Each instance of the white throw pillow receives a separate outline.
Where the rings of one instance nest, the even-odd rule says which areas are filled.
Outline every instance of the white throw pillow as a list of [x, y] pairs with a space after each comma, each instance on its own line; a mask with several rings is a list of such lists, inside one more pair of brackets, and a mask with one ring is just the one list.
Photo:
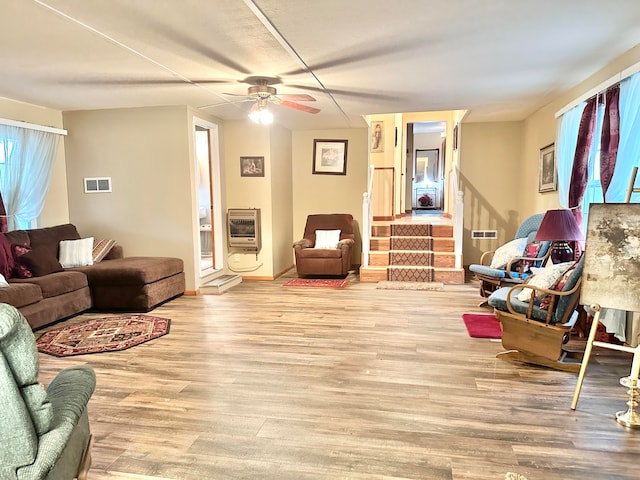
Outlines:
[[340, 240], [340, 236], [341, 230], [315, 230], [316, 240], [314, 248], [325, 249], [333, 249], [337, 248], [338, 243]]
[[[575, 263], [573, 262], [564, 262], [566, 263], [552, 264], [546, 267], [539, 273], [535, 274], [527, 284], [538, 287], [547, 289], [551, 289], [571, 266]], [[529, 302], [532, 290], [525, 288], [515, 297], [519, 300], [525, 302]], [[542, 292], [536, 292], [536, 298], [539, 299], [546, 295]]]
[[64, 240], [60, 242], [59, 249], [59, 263], [65, 268], [93, 265], [93, 249], [94, 237], [89, 237], [77, 240]]
[[526, 237], [515, 239], [500, 247], [494, 253], [490, 266], [492, 268], [500, 269], [506, 267], [507, 263], [511, 260], [518, 257], [522, 257], [528, 242]]
[[0, 275], [0, 288], [7, 288], [9, 287], [9, 283], [8, 283], [5, 278], [1, 273]]

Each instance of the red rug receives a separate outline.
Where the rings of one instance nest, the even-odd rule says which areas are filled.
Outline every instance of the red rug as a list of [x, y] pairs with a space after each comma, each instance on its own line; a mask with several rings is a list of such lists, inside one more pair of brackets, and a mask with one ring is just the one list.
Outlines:
[[344, 288], [349, 285], [349, 280], [343, 279], [311, 279], [297, 278], [286, 282], [283, 286], [310, 287], [319, 287], [340, 288]]
[[464, 313], [462, 317], [470, 337], [477, 338], [481, 338], [500, 339], [502, 334], [500, 322], [495, 316], [494, 314], [480, 313]]
[[40, 352], [60, 357], [96, 353], [124, 350], [167, 334], [170, 327], [170, 319], [156, 317], [144, 315], [127, 315], [116, 317], [108, 317], [88, 320], [47, 331], [37, 339], [37, 347]]

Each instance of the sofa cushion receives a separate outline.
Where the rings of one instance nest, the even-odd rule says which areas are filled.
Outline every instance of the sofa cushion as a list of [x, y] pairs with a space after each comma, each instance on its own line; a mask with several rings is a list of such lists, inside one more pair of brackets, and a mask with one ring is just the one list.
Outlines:
[[297, 258], [342, 258], [342, 251], [336, 248], [332, 249], [306, 248], [297, 251]]
[[19, 261], [19, 257], [31, 251], [31, 248], [24, 244], [11, 244], [11, 249], [13, 257], [14, 262], [14, 266], [12, 270], [10, 278], [30, 278], [34, 275], [29, 268], [24, 264]]
[[52, 227], [41, 228], [28, 231], [30, 241], [29, 246], [36, 251], [45, 251], [51, 256], [58, 258], [59, 252], [59, 243], [63, 240], [72, 240], [81, 239], [75, 226], [71, 224], [65, 224]]
[[85, 238], [74, 240], [61, 240], [59, 247], [59, 260], [61, 265], [65, 268], [75, 267], [93, 264], [93, 250], [94, 238], [92, 237]]
[[148, 284], [179, 273], [183, 272], [183, 262], [180, 258], [164, 257], [127, 257], [121, 259], [107, 260], [88, 266], [74, 268], [73, 271], [79, 271], [85, 273], [88, 278], [90, 286], [97, 285], [141, 285]]
[[[508, 312], [507, 301], [507, 295], [511, 287], [502, 287], [492, 293], [487, 300], [489, 305], [498, 310]], [[518, 313], [526, 315], [529, 308], [529, 303], [518, 300], [517, 295], [521, 290], [515, 288], [510, 298], [512, 308]], [[544, 322], [546, 320], [547, 310], [542, 308], [535, 301], [534, 304], [531, 315], [532, 319]], [[530, 292], [530, 288], [525, 290]]]
[[96, 239], [94, 241], [92, 252], [93, 259], [93, 263], [97, 263], [103, 260], [111, 251], [115, 245], [117, 241], [104, 239], [100, 240]]
[[10, 282], [11, 287], [0, 289], [0, 303], [4, 303], [12, 305], [19, 308], [39, 302], [43, 299], [42, 291], [36, 284], [30, 283], [15, 283], [24, 281], [22, 280], [11, 279]]
[[30, 240], [28, 232], [24, 230], [16, 230], [4, 233], [3, 234], [11, 245], [16, 244], [20, 244], [30, 246]]
[[87, 277], [83, 273], [74, 271], [63, 271], [47, 275], [25, 279], [15, 279], [11, 281], [11, 285], [15, 286], [23, 284], [28, 284], [37, 285], [41, 291], [41, 298], [49, 298], [54, 297], [89, 286], [88, 285]]
[[16, 263], [25, 266], [33, 275], [33, 277], [37, 277], [46, 275], [64, 270], [55, 256], [51, 256], [48, 250], [32, 250], [16, 258]]

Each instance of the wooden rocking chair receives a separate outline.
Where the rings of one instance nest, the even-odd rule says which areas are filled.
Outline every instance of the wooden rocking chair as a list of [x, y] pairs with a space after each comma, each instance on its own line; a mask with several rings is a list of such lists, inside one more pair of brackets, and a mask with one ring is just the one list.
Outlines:
[[[576, 373], [580, 370], [582, 353], [571, 351], [566, 348], [573, 327], [578, 317], [576, 310], [579, 300], [583, 261], [582, 258], [574, 268], [568, 280], [561, 291], [541, 288], [524, 284], [511, 287], [503, 287], [492, 294], [488, 300], [501, 324], [502, 330], [502, 345], [507, 350], [496, 355], [501, 358], [550, 367], [556, 369]], [[531, 291], [531, 299], [528, 303], [520, 301], [515, 296], [525, 288]], [[549, 305], [545, 308], [540, 307], [539, 302], [533, 301], [534, 295], [546, 295]]]

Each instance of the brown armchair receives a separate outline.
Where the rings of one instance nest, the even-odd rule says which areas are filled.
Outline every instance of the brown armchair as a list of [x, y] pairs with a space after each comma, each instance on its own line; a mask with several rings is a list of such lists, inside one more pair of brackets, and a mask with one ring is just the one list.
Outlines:
[[[352, 214], [314, 214], [307, 217], [303, 238], [293, 244], [295, 255], [297, 273], [301, 276], [340, 276], [344, 277], [348, 274], [351, 264], [351, 254], [355, 240]], [[339, 240], [335, 247], [323, 248], [316, 247], [316, 234], [318, 230], [324, 231], [339, 230]]]

